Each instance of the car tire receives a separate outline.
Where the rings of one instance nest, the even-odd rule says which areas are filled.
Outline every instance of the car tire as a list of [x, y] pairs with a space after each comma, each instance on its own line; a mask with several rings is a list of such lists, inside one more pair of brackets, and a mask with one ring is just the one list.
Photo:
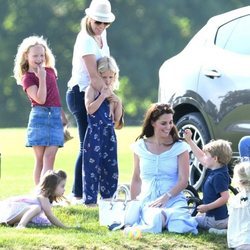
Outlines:
[[[201, 148], [208, 142], [209, 142], [211, 138], [208, 131], [205, 121], [201, 114], [197, 112], [193, 112], [185, 115], [180, 118], [176, 123], [177, 128], [180, 132], [180, 130], [189, 128], [192, 132], [192, 138], [195, 143]], [[189, 181], [190, 185], [191, 185], [197, 190], [200, 188], [203, 182], [205, 175], [205, 168], [199, 163], [197, 158], [194, 155], [192, 151], [190, 153], [190, 162]]]

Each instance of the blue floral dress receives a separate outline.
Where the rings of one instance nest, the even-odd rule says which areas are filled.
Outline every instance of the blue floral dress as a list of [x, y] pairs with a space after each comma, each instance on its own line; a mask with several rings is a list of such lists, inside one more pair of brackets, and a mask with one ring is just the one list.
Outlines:
[[117, 188], [118, 180], [118, 173], [117, 150], [117, 141], [115, 132], [114, 128], [114, 124], [109, 114], [110, 112], [109, 103], [106, 98], [95, 113], [88, 115], [88, 126], [85, 137], [84, 144], [83, 167], [83, 191], [85, 198], [85, 204], [97, 203], [98, 190], [102, 198], [108, 198], [112, 197]]
[[138, 227], [143, 231], [157, 233], [162, 232], [162, 214], [166, 214], [166, 229], [171, 232], [183, 233], [187, 232], [198, 233], [196, 220], [190, 215], [189, 211], [185, 208], [187, 205], [186, 199], [182, 191], [177, 196], [173, 197], [166, 203], [164, 208], [156, 208], [148, 207], [148, 204], [155, 200], [173, 188], [178, 183], [178, 156], [189, 149], [189, 145], [182, 141], [174, 143], [170, 149], [158, 155], [149, 152], [143, 139], [140, 139], [132, 145], [132, 149], [138, 156], [140, 160], [140, 177], [142, 182], [140, 195], [137, 197], [142, 203], [142, 209], [140, 217], [137, 224], [132, 226]]

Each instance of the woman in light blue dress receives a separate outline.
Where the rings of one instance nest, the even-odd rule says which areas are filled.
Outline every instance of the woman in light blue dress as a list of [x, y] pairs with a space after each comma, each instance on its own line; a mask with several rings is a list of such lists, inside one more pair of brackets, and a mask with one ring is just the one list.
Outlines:
[[177, 129], [173, 122], [173, 116], [174, 112], [168, 104], [153, 104], [146, 113], [143, 125], [142, 132], [132, 146], [134, 154], [134, 171], [131, 184], [131, 198], [141, 200], [141, 213], [137, 223], [131, 227], [136, 227], [145, 232], [159, 233], [166, 229], [170, 232], [184, 233], [189, 232], [197, 234], [197, 223], [190, 214], [187, 208], [187, 203], [184, 195], [182, 191], [188, 186], [189, 166], [189, 147], [184, 141], [179, 138]]

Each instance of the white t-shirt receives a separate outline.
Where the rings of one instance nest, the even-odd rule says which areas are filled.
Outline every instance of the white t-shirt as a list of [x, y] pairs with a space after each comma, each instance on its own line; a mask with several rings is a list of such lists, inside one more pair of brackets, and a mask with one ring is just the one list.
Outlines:
[[90, 36], [85, 30], [81, 30], [78, 34], [74, 47], [73, 57], [72, 62], [72, 74], [71, 78], [68, 83], [68, 87], [72, 89], [74, 86], [79, 85], [79, 86], [80, 91], [85, 91], [85, 90], [90, 83], [90, 78], [86, 67], [84, 61], [82, 57], [86, 55], [95, 55], [96, 59], [97, 60], [104, 56], [110, 56], [110, 53], [109, 48], [107, 44], [106, 34], [106, 30], [104, 30], [101, 36], [103, 44], [103, 48], [99, 48], [96, 42], [93, 37]]

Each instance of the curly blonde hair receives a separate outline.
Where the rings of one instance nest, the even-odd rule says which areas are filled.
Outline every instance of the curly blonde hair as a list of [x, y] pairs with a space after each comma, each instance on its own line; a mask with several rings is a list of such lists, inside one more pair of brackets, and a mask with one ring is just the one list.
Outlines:
[[203, 151], [206, 152], [210, 153], [212, 157], [217, 157], [219, 164], [224, 165], [228, 164], [230, 161], [232, 157], [232, 154], [231, 143], [228, 141], [220, 139], [218, 139], [210, 142], [203, 147]]
[[43, 36], [30, 36], [26, 38], [22, 41], [22, 42], [18, 47], [17, 53], [14, 62], [14, 67], [13, 74], [14, 72], [14, 77], [19, 85], [22, 85], [22, 78], [24, 74], [28, 71], [29, 67], [28, 62], [26, 58], [27, 53], [28, 53], [30, 48], [36, 45], [40, 45], [44, 47], [45, 51], [45, 66], [54, 69], [54, 70], [56, 74], [55, 63], [55, 58], [52, 52], [47, 43], [46, 39], [43, 38]]

